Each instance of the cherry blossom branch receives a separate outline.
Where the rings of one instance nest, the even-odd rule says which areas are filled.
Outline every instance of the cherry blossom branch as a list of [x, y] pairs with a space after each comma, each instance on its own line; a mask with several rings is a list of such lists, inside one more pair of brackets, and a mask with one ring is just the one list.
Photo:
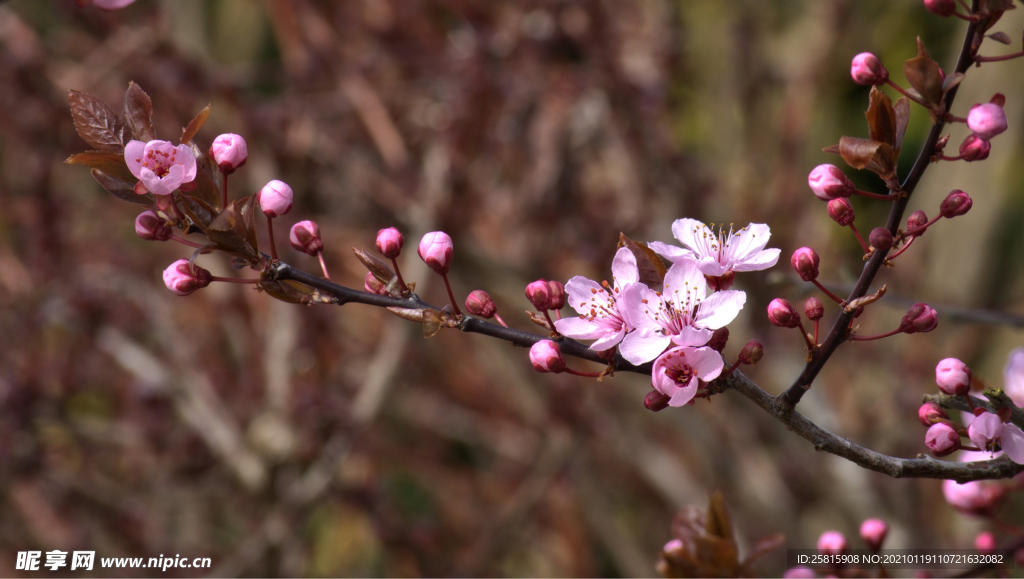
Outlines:
[[[817, 354], [808, 362], [800, 375], [789, 388], [774, 400], [779, 411], [783, 413], [795, 407], [832, 355], [848, 338], [847, 333], [855, 311], [848, 312], [844, 310], [837, 318], [833, 326], [821, 344]], [[893, 195], [898, 194], [893, 204], [885, 227], [891, 234], [896, 235], [911, 196], [928, 166], [945, 124], [940, 118], [933, 126], [911, 170], [900, 186], [899, 191], [889, 190]], [[876, 251], [868, 259], [854, 288], [846, 301], [850, 302], [866, 295], [872, 283], [885, 262], [887, 252]], [[973, 21], [968, 26], [954, 73], [965, 73], [974, 62], [975, 54], [974, 42], [978, 23]], [[959, 87], [954, 87], [947, 92], [944, 102], [945, 110], [949, 111]], [[972, 0], [972, 13], [977, 12], [979, 0]]]

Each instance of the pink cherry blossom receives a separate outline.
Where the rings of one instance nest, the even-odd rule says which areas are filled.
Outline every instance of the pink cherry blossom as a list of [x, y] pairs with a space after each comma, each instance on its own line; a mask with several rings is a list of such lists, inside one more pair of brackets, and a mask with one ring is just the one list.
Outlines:
[[862, 539], [872, 550], [879, 550], [888, 532], [888, 525], [881, 519], [874, 518], [863, 521], [860, 527], [859, 532]]
[[93, 4], [98, 7], [105, 10], [114, 10], [123, 8], [134, 3], [137, 0], [93, 0]]
[[670, 261], [675, 262], [685, 257], [696, 259], [703, 274], [712, 277], [724, 276], [732, 272], [744, 272], [768, 269], [776, 264], [780, 255], [780, 248], [764, 249], [770, 237], [770, 227], [765, 224], [751, 224], [737, 231], [733, 231], [731, 227], [727, 233], [722, 227], [717, 234], [707, 226], [697, 220], [686, 218], [674, 221], [672, 228], [674, 236], [683, 244], [683, 248], [659, 242], [651, 242], [648, 247]]
[[947, 456], [960, 449], [961, 445], [961, 441], [960, 437], [952, 427], [947, 424], [939, 422], [930, 426], [926, 432], [925, 439], [925, 443], [927, 447], [935, 456], [940, 457]]
[[1004, 371], [1004, 380], [1003, 389], [1006, 394], [1014, 403], [1017, 407], [1024, 407], [1024, 348], [1018, 348], [1011, 352]]
[[699, 388], [699, 381], [711, 381], [719, 376], [724, 366], [720, 353], [708, 347], [675, 347], [665, 352], [654, 362], [652, 374], [652, 384], [657, 391], [669, 397], [668, 405], [676, 407], [685, 405], [693, 399]]
[[618, 344], [632, 327], [627, 324], [623, 310], [622, 293], [640, 280], [635, 257], [628, 248], [619, 248], [612, 262], [612, 284], [601, 284], [581, 276], [572, 277], [564, 287], [568, 297], [568, 304], [580, 315], [575, 317], [566, 317], [555, 321], [556, 331], [568, 337], [585, 340], [597, 340], [589, 347], [593, 350], [598, 351], [608, 350]]
[[995, 136], [1003, 132], [1007, 129], [1007, 121], [1003, 107], [996, 103], [989, 103], [979, 104], [975, 105], [971, 108], [967, 118], [967, 123], [970, 129], [980, 137], [985, 140], [990, 140]]
[[841, 532], [835, 531], [825, 531], [819, 538], [817, 544], [817, 550], [823, 554], [834, 555], [839, 555], [845, 553], [850, 546], [846, 538]]
[[672, 344], [679, 346], [702, 346], [708, 343], [715, 329], [721, 328], [731, 322], [743, 307], [746, 297], [743, 291], [719, 291], [707, 297], [707, 281], [693, 258], [681, 258], [669, 268], [664, 280], [664, 291], [659, 293], [640, 283], [632, 285], [623, 292], [622, 300], [626, 321], [636, 330], [626, 335], [620, 347], [622, 356], [635, 365], [653, 360]]
[[294, 194], [292, 188], [287, 184], [279, 180], [271, 180], [262, 188], [258, 195], [258, 199], [262, 212], [269, 217], [273, 218], [281, 216], [288, 213], [292, 208]]
[[1002, 422], [998, 416], [990, 412], [983, 412], [972, 421], [968, 429], [968, 435], [973, 444], [980, 449], [985, 450], [991, 449], [1001, 436], [1003, 428]]
[[132, 139], [125, 148], [125, 161], [132, 174], [141, 181], [147, 190], [155, 195], [168, 195], [185, 183], [189, 183], [195, 180], [197, 168], [195, 157], [187, 145], [174, 146], [169, 141], [153, 140], [146, 143]]
[[223, 173], [230, 174], [245, 164], [247, 160], [247, 146], [244, 138], [236, 134], [227, 133], [218, 136], [213, 142], [209, 150], [210, 155]]

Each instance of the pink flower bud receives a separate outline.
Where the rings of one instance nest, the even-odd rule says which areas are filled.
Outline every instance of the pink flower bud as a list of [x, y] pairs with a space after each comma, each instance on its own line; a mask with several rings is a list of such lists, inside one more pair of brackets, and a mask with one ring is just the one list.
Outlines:
[[364, 288], [366, 292], [385, 296], [390, 295], [385, 284], [378, 279], [370, 272], [368, 272], [364, 278]]
[[958, 190], [953, 190], [944, 200], [940, 206], [940, 214], [947, 219], [966, 214], [971, 209], [973, 202], [970, 196], [965, 192]]
[[918, 414], [920, 422], [925, 426], [931, 426], [941, 420], [949, 420], [949, 415], [941, 407], [934, 403], [930, 402], [924, 402], [919, 408]]
[[924, 5], [927, 11], [942, 17], [948, 17], [952, 15], [956, 12], [956, 4], [955, 0], [924, 0]]
[[705, 276], [709, 288], [715, 291], [719, 291], [728, 290], [733, 284], [735, 277], [735, 272], [731, 270], [720, 276]]
[[870, 232], [868, 241], [869, 241], [870, 246], [881, 252], [886, 252], [892, 247], [894, 240], [892, 235], [886, 228], [880, 227], [876, 227]]
[[927, 430], [925, 438], [925, 444], [935, 457], [943, 457], [953, 453], [959, 449], [961, 445], [961, 441], [960, 437], [952, 427], [945, 423], [935, 423]]
[[546, 280], [542, 279], [530, 283], [526, 286], [525, 291], [526, 298], [532, 303], [537, 310], [543, 312], [551, 308], [551, 289]]
[[561, 354], [559, 345], [553, 341], [547, 340], [541, 340], [533, 345], [530, 350], [530, 360], [535, 370], [539, 372], [545, 372], [560, 373], [565, 371], [566, 367], [565, 361]]
[[846, 227], [855, 221], [855, 213], [851, 202], [845, 198], [836, 198], [828, 202], [828, 213], [830, 217], [840, 225]]
[[991, 148], [991, 143], [975, 134], [971, 134], [966, 137], [960, 146], [959, 153], [963, 160], [969, 162], [983, 160], [988, 158]]
[[757, 339], [752, 339], [746, 343], [739, 353], [738, 358], [739, 363], [747, 365], [756, 365], [763, 356], [763, 345]]
[[289, 239], [292, 247], [297, 250], [314, 257], [323, 250], [323, 245], [318, 225], [312, 221], [306, 220], [294, 224], [290, 230]]
[[144, 143], [133, 139], [125, 146], [124, 157], [129, 171], [140, 180], [141, 186], [136, 183], [135, 192], [144, 195], [147, 191], [157, 195], [169, 195], [184, 185], [195, 180], [197, 168], [195, 156], [190, 148], [183, 144], [176, 146], [167, 141], [155, 140]]
[[656, 390], [652, 390], [644, 397], [644, 407], [653, 412], [658, 412], [668, 407], [671, 398], [668, 396]]
[[188, 259], [179, 259], [166, 268], [163, 273], [163, 280], [167, 288], [176, 294], [182, 296], [188, 295], [209, 285], [212, 281], [212, 277], [209, 271], [198, 266], [191, 268]]
[[453, 243], [450, 237], [446, 233], [439, 231], [426, 233], [421, 240], [418, 247], [418, 253], [421, 259], [432, 269], [436, 272], [443, 275], [449, 271], [453, 253]]
[[247, 148], [245, 140], [240, 135], [227, 133], [220, 135], [213, 141], [209, 150], [210, 155], [224, 174], [230, 174], [245, 164], [247, 160]]
[[987, 412], [982, 412], [973, 419], [968, 428], [968, 437], [976, 447], [982, 450], [992, 450], [1002, 434], [1003, 426], [1001, 419], [995, 413]]
[[830, 555], [840, 555], [846, 552], [849, 546], [848, 542], [844, 535], [837, 531], [825, 531], [819, 538], [817, 544], [817, 549], [820, 553]]
[[937, 312], [925, 303], [917, 303], [910, 308], [901, 321], [900, 328], [903, 332], [909, 334], [923, 332], [929, 332], [935, 329], [937, 325]]
[[791, 261], [792, 265], [803, 281], [811, 281], [816, 279], [819, 274], [819, 267], [820, 259], [818, 255], [812, 248], [806, 247], [801, 247], [792, 254]]
[[941, 391], [950, 395], [963, 395], [969, 393], [972, 376], [971, 369], [963, 362], [955, 358], [947, 358], [940, 361], [935, 368], [936, 382]]
[[1003, 108], [998, 104], [990, 102], [991, 103], [978, 104], [973, 106], [968, 114], [967, 121], [968, 127], [980, 138], [986, 140], [990, 140], [995, 136], [1003, 132], [1007, 129], [1007, 120]]
[[722, 352], [726, 346], [729, 338], [729, 331], [727, 327], [723, 327], [715, 330], [707, 344], [707, 346], [718, 352]]
[[93, 4], [99, 8], [106, 10], [114, 10], [123, 8], [135, 2], [135, 0], [93, 0]]
[[[916, 210], [908, 217], [907, 224], [907, 231], [910, 232], [921, 227], [922, 227], [928, 223], [928, 219], [925, 213], [920, 210]], [[922, 236], [925, 230], [913, 234], [916, 236]]]
[[823, 304], [817, 297], [811, 296], [804, 303], [805, 314], [810, 320], [815, 321], [819, 320], [823, 317], [824, 311]]
[[809, 567], [805, 566], [796, 566], [785, 571], [782, 575], [783, 579], [814, 579], [818, 577], [815, 571]]
[[399, 256], [404, 244], [404, 237], [395, 227], [391, 227], [379, 230], [376, 239], [376, 246], [379, 252], [389, 259], [395, 259]]
[[973, 481], [962, 484], [952, 480], [944, 480], [943, 485], [943, 493], [946, 500], [953, 507], [968, 514], [985, 516], [992, 513], [999, 505], [1005, 496], [1005, 490], [1003, 486], [989, 481]]
[[784, 299], [778, 298], [771, 301], [768, 307], [768, 315], [770, 323], [778, 327], [793, 328], [798, 327], [800, 319], [790, 302]]
[[137, 216], [135, 223], [135, 230], [139, 238], [146, 240], [165, 241], [170, 238], [173, 232], [172, 228], [152, 210], [147, 210]]
[[292, 188], [282, 181], [276, 180], [272, 180], [263, 187], [258, 196], [258, 200], [261, 208], [264, 214], [272, 218], [281, 216], [288, 213], [292, 209], [293, 196], [293, 192]]
[[997, 544], [995, 537], [991, 532], [986, 531], [979, 534], [976, 538], [974, 544], [976, 549], [984, 553], [990, 553], [996, 550]]
[[483, 290], [473, 290], [468, 296], [465, 302], [466, 309], [474, 315], [487, 319], [492, 318], [496, 313], [496, 306], [487, 292]]
[[820, 199], [826, 201], [841, 197], [849, 197], [856, 190], [853, 183], [840, 168], [831, 164], [823, 164], [814, 168], [808, 176], [808, 184], [816, 196]]
[[566, 293], [564, 284], [558, 281], [552, 280], [548, 282], [551, 292], [550, 304], [549, 309], [554, 310], [560, 310], [565, 306], [566, 300]]
[[851, 65], [851, 77], [857, 84], [866, 85], [879, 85], [884, 84], [888, 80], [889, 74], [878, 58], [873, 53], [865, 52], [856, 55], [852, 60]]
[[863, 521], [860, 527], [859, 532], [862, 539], [869, 548], [876, 551], [880, 549], [888, 531], [888, 525], [881, 519], [874, 518]]

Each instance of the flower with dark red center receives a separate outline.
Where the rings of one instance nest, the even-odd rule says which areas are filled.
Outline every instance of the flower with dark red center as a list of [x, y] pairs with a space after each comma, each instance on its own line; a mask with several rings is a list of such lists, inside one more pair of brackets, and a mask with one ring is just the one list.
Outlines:
[[124, 155], [127, 166], [131, 173], [140, 180], [147, 191], [155, 195], [168, 195], [185, 184], [195, 180], [197, 167], [195, 156], [187, 145], [174, 146], [169, 141], [155, 140], [144, 143], [133, 139], [125, 147]]

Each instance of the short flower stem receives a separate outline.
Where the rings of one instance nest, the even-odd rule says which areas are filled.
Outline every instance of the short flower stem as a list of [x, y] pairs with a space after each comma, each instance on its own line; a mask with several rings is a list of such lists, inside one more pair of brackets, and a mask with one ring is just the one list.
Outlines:
[[508, 328], [508, 326], [499, 314], [495, 313], [494, 318], [501, 326]]
[[211, 279], [213, 281], [230, 283], [249, 284], [255, 284], [260, 280], [253, 278], [246, 279], [244, 278], [231, 278], [212, 276]]
[[858, 195], [874, 199], [891, 200], [894, 198], [893, 195], [887, 194], [883, 194], [873, 193], [855, 189], [854, 193]]
[[976, 408], [969, 394], [963, 394], [962, 396], [964, 397], [968, 405], [972, 412], [973, 413], [974, 412]]
[[962, 159], [962, 156], [952, 157], [947, 156], [943, 154], [943, 155], [938, 156], [940, 160], [949, 161], [957, 161]]
[[863, 249], [865, 253], [868, 253], [870, 250], [868, 245], [858, 230], [852, 222], [849, 225]]
[[896, 329], [882, 334], [871, 336], [862, 336], [856, 335], [852, 336], [851, 340], [860, 341], [868, 341], [880, 339], [892, 336], [903, 332], [902, 328], [898, 328]]
[[898, 250], [892, 254], [887, 257], [887, 259], [891, 260], [903, 253], [913, 242], [916, 238], [916, 236], [910, 235], [905, 244]]
[[558, 332], [556, 331], [554, 322], [551, 317], [549, 311], [545, 310], [543, 313], [547, 321], [551, 331], [554, 332]]
[[906, 92], [907, 91], [892, 81], [887, 79], [885, 84], [887, 84], [912, 101], [920, 105], [927, 107], [927, 105], [920, 100]]
[[845, 301], [837, 296], [827, 289], [815, 279], [811, 280], [814, 285], [824, 293], [831, 299], [840, 305], [845, 305]]
[[327, 280], [331, 280], [324, 260], [322, 251], [318, 251], [317, 256], [323, 271], [324, 276]]
[[268, 226], [268, 230], [271, 252], [271, 256], [274, 261], [278, 261], [278, 256], [276, 250], [276, 246], [274, 238], [273, 229], [273, 218], [268, 215], [267, 218]]
[[227, 209], [227, 198], [228, 200], [227, 192], [227, 188], [228, 174], [222, 171], [222, 178], [223, 176], [222, 183], [223, 183], [222, 190], [222, 209]]
[[408, 292], [408, 288], [405, 283], [401, 275], [399, 267], [396, 258], [391, 258], [391, 261], [398, 280], [400, 289], [404, 292]]
[[171, 239], [178, 242], [183, 244], [194, 248], [198, 248], [203, 247], [202, 245], [191, 241], [181, 237], [173, 233], [170, 238]]
[[442, 273], [441, 275], [444, 281], [446, 288], [448, 294], [455, 313], [458, 316], [462, 316], [462, 313], [457, 303], [452, 290], [446, 273]]
[[960, 14], [959, 12], [953, 12], [953, 14], [952, 15], [963, 20], [970, 22], [976, 21], [976, 17]]
[[948, 123], [956, 122], [961, 123], [967, 123], [967, 119], [962, 117], [958, 117], [950, 113], [946, 113], [944, 120]]
[[929, 227], [934, 224], [942, 218], [941, 213], [934, 218], [921, 226], [908, 231], [904, 233], [904, 236], [916, 236], [921, 234]]
[[818, 343], [819, 331], [819, 321], [821, 320], [814, 320], [814, 339], [815, 343]]
[[1017, 58], [1024, 56], [1024, 51], [1019, 52], [1006, 55], [989, 57], [979, 56], [975, 57], [975, 62], [979, 63], [988, 62], [993, 62], [1009, 60]]
[[575, 370], [567, 367], [564, 372], [577, 376], [586, 377], [597, 378], [602, 376], [602, 372], [587, 372]]
[[817, 348], [816, 344], [812, 342], [810, 337], [804, 327], [802, 320], [798, 320], [798, 326], [801, 334], [808, 348], [810, 353], [813, 354]]
[[555, 318], [556, 320], [560, 320], [562, 319], [561, 312], [560, 310], [555, 310]]
[[731, 365], [726, 364], [725, 368], [720, 374], [719, 378], [726, 378], [731, 375], [734, 370], [740, 365], [740, 362], [738, 361]]

